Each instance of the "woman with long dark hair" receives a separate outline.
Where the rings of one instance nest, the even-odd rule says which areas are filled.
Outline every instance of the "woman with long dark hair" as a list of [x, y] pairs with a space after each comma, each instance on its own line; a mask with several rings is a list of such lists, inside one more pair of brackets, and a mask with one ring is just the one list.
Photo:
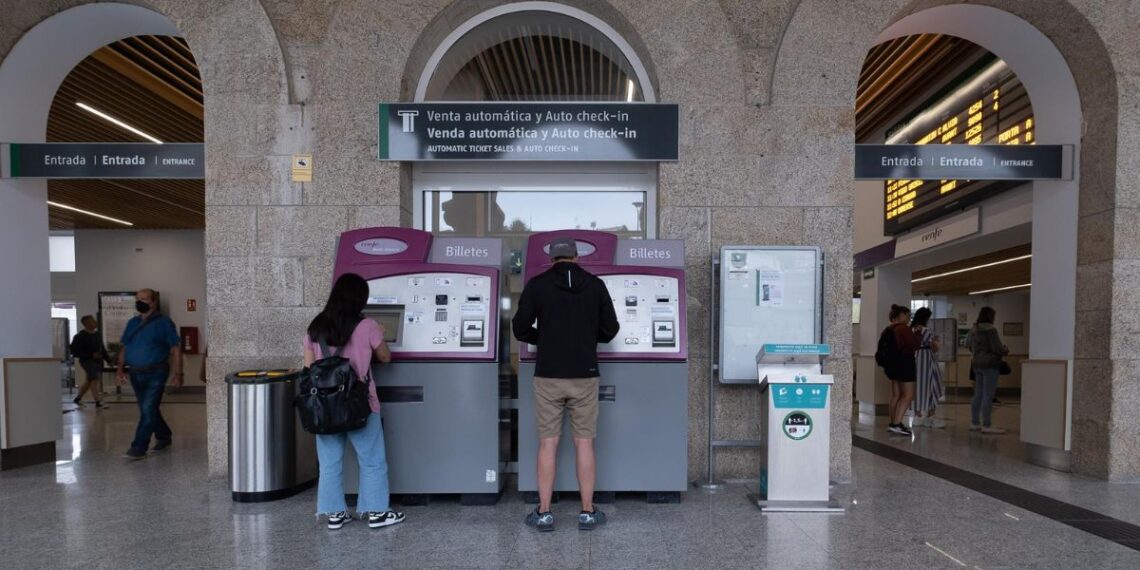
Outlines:
[[915, 396], [915, 385], [917, 376], [915, 354], [919, 346], [919, 342], [909, 325], [911, 312], [908, 307], [892, 305], [889, 317], [891, 324], [883, 333], [892, 348], [886, 358], [884, 370], [891, 383], [891, 398], [889, 402], [890, 423], [887, 430], [892, 433], [909, 436], [913, 433], [904, 423], [905, 414]]
[[[340, 347], [339, 355], [349, 360], [360, 381], [368, 383], [369, 402], [372, 412], [363, 428], [346, 433], [316, 436], [320, 475], [318, 483], [318, 516], [327, 516], [329, 529], [338, 529], [352, 520], [346, 505], [342, 477], [342, 466], [346, 440], [353, 445], [359, 462], [359, 491], [357, 509], [361, 517], [367, 517], [369, 527], [378, 528], [403, 522], [405, 515], [390, 509], [386, 455], [379, 403], [371, 373], [372, 360], [387, 363], [392, 359], [380, 324], [363, 316], [369, 293], [368, 283], [359, 275], [348, 273], [338, 278], [321, 313], [311, 321], [303, 341], [304, 361], [306, 367], [319, 359], [328, 357]], [[328, 347], [330, 353], [322, 354], [321, 342]]]
[[933, 428], [945, 428], [945, 421], [934, 417], [935, 411], [943, 395], [940, 370], [938, 365], [937, 356], [941, 346], [941, 339], [927, 327], [933, 312], [929, 308], [923, 307], [915, 311], [911, 324], [912, 331], [921, 344], [915, 354], [916, 364], [916, 393], [913, 405], [915, 413], [915, 424]]

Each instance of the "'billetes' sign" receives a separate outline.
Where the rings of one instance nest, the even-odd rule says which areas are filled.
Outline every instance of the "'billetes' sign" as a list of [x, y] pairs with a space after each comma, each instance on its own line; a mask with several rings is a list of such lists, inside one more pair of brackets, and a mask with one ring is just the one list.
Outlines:
[[11, 143], [0, 148], [0, 173], [4, 178], [92, 179], [204, 179], [204, 148], [202, 143], [55, 143], [25, 144]]
[[384, 103], [379, 108], [379, 159], [398, 161], [475, 160], [543, 161], [676, 161], [678, 157], [678, 106], [670, 104], [627, 103]]

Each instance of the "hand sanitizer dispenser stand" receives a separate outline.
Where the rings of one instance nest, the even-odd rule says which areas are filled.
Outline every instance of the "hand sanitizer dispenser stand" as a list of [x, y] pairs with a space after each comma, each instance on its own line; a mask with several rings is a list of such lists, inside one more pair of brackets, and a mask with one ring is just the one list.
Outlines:
[[808, 512], [843, 513], [843, 508], [829, 496], [830, 440], [830, 389], [833, 382], [832, 376], [821, 373], [821, 360], [830, 353], [827, 345], [764, 344], [756, 358], [763, 402], [762, 424], [766, 432], [766, 449], [762, 456], [760, 481], [761, 499], [758, 503], [763, 512]]

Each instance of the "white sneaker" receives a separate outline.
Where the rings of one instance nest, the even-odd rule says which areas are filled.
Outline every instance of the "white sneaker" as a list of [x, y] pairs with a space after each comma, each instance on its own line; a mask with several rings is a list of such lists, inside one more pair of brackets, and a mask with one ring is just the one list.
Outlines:
[[946, 426], [946, 422], [939, 418], [931, 417], [926, 419], [926, 426], [935, 429], [944, 429]]
[[969, 428], [969, 431], [978, 431], [982, 429], [981, 425], [979, 424], [971, 424]]
[[980, 432], [987, 434], [994, 434], [998, 435], [1007, 433], [1005, 429], [994, 427], [983, 427]]

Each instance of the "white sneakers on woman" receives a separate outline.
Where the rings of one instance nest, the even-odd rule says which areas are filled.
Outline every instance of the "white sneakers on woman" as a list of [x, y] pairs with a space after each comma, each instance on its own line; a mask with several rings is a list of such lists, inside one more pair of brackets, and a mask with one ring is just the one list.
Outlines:
[[940, 418], [932, 417], [920, 418], [921, 424], [925, 427], [936, 429], [942, 429], [946, 427], [946, 422]]

